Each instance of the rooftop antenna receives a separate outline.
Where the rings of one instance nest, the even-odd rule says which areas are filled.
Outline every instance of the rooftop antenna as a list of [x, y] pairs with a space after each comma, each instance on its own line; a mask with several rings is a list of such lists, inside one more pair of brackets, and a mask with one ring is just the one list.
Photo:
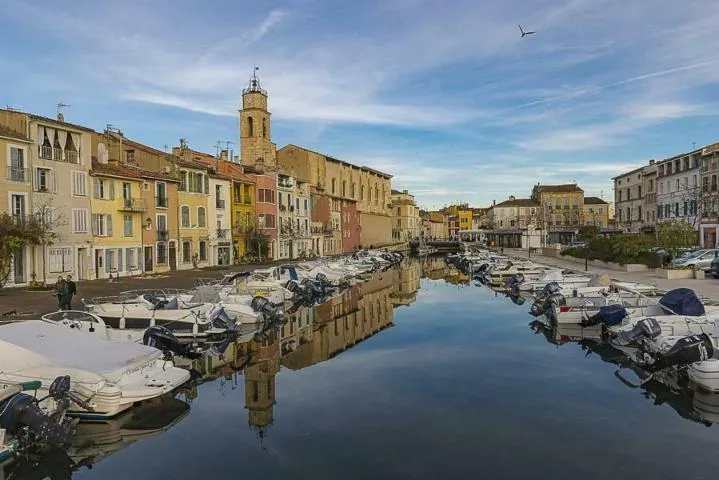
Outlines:
[[164, 147], [164, 152], [167, 153], [168, 147], [168, 145], [166, 144], [162, 146]]
[[218, 139], [216, 142], [215, 146], [216, 150], [216, 158], [219, 158], [220, 156], [220, 150], [222, 143], [222, 141]]
[[62, 103], [64, 102], [59, 102], [57, 105], [57, 120], [63, 122], [64, 122], [64, 117], [62, 111], [62, 109], [70, 106], [67, 104]]
[[693, 150], [696, 150], [696, 142], [691, 143], [693, 144]]

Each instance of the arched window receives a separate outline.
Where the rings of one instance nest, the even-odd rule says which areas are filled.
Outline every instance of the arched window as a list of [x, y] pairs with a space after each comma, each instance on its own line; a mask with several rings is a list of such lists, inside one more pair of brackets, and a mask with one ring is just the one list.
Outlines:
[[267, 137], [266, 124], [266, 119], [263, 118], [262, 121], [262, 134], [263, 138], [265, 138]]
[[250, 137], [254, 136], [253, 127], [253, 119], [252, 117], [248, 117], [248, 136]]
[[190, 210], [189, 206], [185, 205], [184, 204], [181, 208], [181, 227], [184, 228], [190, 228]]
[[206, 212], [205, 207], [200, 206], [199, 208], [198, 206], [198, 227], [202, 228], [206, 228]]

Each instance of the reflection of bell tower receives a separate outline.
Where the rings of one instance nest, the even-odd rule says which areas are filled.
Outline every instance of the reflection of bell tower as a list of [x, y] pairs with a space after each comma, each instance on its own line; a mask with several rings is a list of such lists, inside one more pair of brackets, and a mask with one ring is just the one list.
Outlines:
[[273, 409], [275, 402], [275, 377], [279, 370], [279, 342], [275, 341], [268, 341], [265, 345], [260, 346], [254, 357], [255, 362], [245, 368], [245, 406], [248, 410], [248, 424], [258, 432], [260, 439], [264, 438], [266, 431], [273, 423]]
[[241, 161], [242, 165], [254, 166], [260, 160], [266, 167], [276, 167], [275, 148], [271, 141], [270, 116], [268, 109], [268, 99], [267, 92], [261, 88], [259, 79], [256, 74], [259, 67], [255, 67], [247, 88], [243, 89], [242, 99], [243, 103], [240, 113], [240, 135]]

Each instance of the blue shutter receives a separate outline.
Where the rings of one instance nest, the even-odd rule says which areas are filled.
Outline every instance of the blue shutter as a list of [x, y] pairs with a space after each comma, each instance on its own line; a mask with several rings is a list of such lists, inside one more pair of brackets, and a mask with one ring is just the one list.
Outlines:
[[124, 264], [123, 263], [123, 249], [119, 248], [117, 251], [118, 258], [117, 261], [117, 268], [118, 272], [122, 272]]

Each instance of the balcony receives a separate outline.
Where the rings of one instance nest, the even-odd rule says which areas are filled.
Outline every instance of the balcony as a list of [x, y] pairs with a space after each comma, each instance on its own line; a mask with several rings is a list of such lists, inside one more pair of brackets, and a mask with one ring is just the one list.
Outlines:
[[247, 229], [248, 228], [241, 224], [239, 225], [235, 225], [233, 228], [233, 234], [236, 235], [243, 235], [246, 233]]
[[79, 152], [74, 150], [55, 148], [47, 146], [40, 146], [38, 154], [41, 159], [78, 164], [79, 162]]
[[248, 198], [246, 197], [243, 202], [244, 204], [248, 204], [248, 205], [252, 203], [252, 202], [251, 198]]
[[15, 182], [29, 182], [29, 178], [28, 169], [9, 166], [7, 168], [7, 180]]
[[216, 235], [218, 239], [224, 239], [228, 238], [229, 234], [229, 229], [217, 229], [216, 231]]
[[223, 199], [216, 199], [216, 208], [219, 209], [225, 209], [225, 200]]
[[168, 241], [169, 237], [169, 231], [167, 230], [157, 230], [157, 241]]
[[168, 197], [164, 196], [159, 196], [155, 197], [156, 202], [155, 203], [157, 208], [168, 208]]
[[140, 199], [124, 198], [122, 206], [119, 210], [125, 211], [142, 212], [146, 210], [144, 199]]

